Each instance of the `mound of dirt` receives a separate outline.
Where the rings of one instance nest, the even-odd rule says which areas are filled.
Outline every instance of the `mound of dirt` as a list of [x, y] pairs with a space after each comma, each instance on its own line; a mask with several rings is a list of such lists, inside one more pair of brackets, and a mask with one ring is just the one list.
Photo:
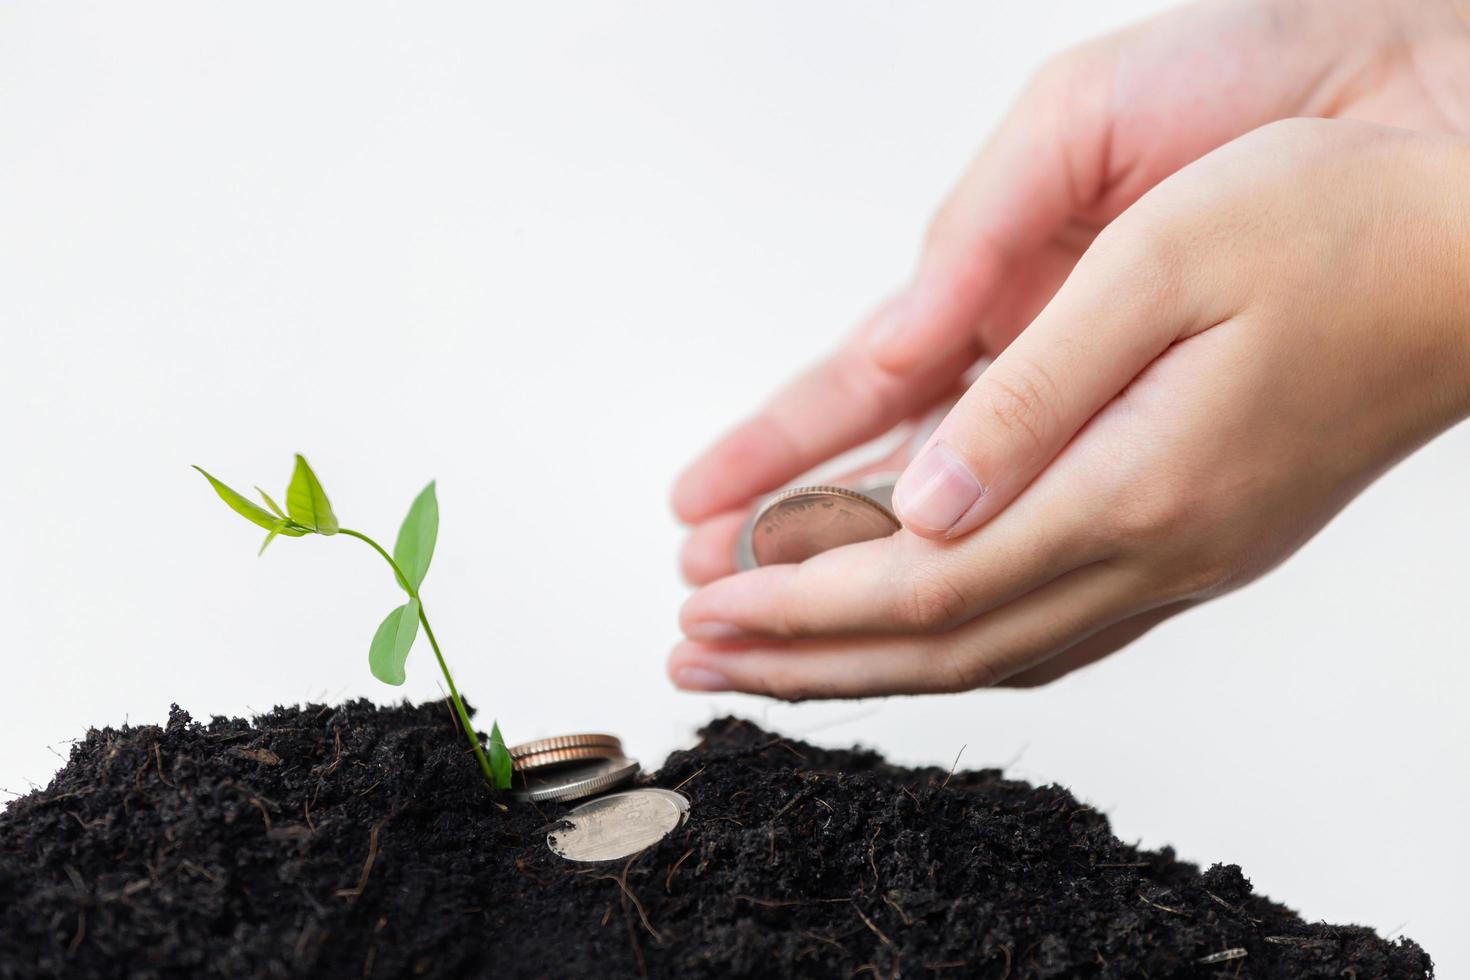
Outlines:
[[1163, 852], [1140, 851], [1114, 838], [1105, 817], [1057, 787], [1033, 787], [998, 773], [894, 768], [873, 752], [821, 750], [728, 718], [707, 727], [697, 748], [674, 753], [647, 783], [683, 791], [693, 802], [689, 820], [652, 849], [612, 866], [571, 865], [547, 851], [546, 834], [568, 807], [513, 803], [486, 792], [443, 703], [386, 707], [356, 702], [277, 709], [252, 721], [218, 718], [201, 725], [176, 708], [167, 725], [91, 730], [49, 787], [13, 801], [0, 816], [0, 977], [735, 977], [1246, 978], [1432, 977], [1430, 957], [1411, 940], [1386, 941], [1364, 928], [1306, 923], [1287, 908], [1256, 895], [1238, 867], [1219, 864], [1204, 872]]

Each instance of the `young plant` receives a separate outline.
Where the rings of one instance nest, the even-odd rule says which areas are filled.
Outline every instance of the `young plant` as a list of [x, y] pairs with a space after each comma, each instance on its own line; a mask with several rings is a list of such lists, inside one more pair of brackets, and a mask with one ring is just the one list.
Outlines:
[[376, 678], [390, 685], [402, 685], [405, 680], [404, 664], [421, 625], [445, 679], [455, 710], [487, 783], [500, 790], [511, 786], [511, 760], [497, 723], [492, 725], [488, 756], [480, 743], [430, 625], [419, 592], [433, 554], [438, 532], [438, 507], [434, 482], [430, 482], [414, 501], [398, 533], [392, 556], [366, 534], [340, 526], [319, 480], [299, 453], [287, 492], [285, 512], [264, 490], [256, 487], [268, 510], [233, 490], [200, 467], [195, 466], [232, 510], [269, 532], [259, 551], [260, 555], [277, 536], [300, 537], [307, 534], [344, 535], [361, 540], [373, 548], [391, 567], [399, 586], [408, 594], [408, 601], [390, 612], [375, 632], [369, 651], [369, 667]]

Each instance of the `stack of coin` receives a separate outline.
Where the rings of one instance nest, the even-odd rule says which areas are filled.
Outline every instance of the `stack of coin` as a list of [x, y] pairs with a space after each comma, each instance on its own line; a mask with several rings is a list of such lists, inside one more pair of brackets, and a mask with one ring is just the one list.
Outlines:
[[513, 768], [513, 791], [518, 799], [534, 801], [570, 801], [607, 791], [633, 778], [639, 771], [639, 763], [624, 754], [621, 742], [616, 736], [597, 733], [586, 733], [545, 738], [509, 747]]
[[567, 762], [611, 758], [623, 755], [621, 741], [616, 736], [594, 733], [550, 737], [516, 745], [509, 749], [514, 769], [528, 771]]
[[513, 792], [516, 799], [539, 802], [562, 802], [597, 797], [572, 809], [547, 836], [548, 848], [561, 857], [578, 862], [599, 862], [626, 858], [654, 844], [683, 822], [690, 809], [689, 799], [674, 791], [650, 787], [607, 793], [637, 776], [640, 763], [626, 756], [619, 738], [595, 732], [543, 738], [509, 747], [513, 768]]
[[796, 487], [776, 494], [764, 502], [745, 525], [736, 545], [736, 565], [742, 571], [760, 566], [800, 562], [832, 548], [884, 537], [900, 529], [901, 525], [892, 510], [892, 495], [897, 473], [872, 474], [848, 486], [826, 485]]

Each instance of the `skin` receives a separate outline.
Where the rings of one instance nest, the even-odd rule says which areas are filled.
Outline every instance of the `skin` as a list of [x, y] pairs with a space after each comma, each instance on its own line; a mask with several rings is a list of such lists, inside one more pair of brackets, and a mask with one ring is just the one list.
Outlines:
[[[840, 347], [699, 458], [677, 482], [674, 508], [692, 527], [682, 564], [697, 590], [680, 615], [686, 638], [670, 655], [670, 677], [684, 689], [749, 691], [790, 699], [961, 690], [995, 684], [1042, 684], [1124, 646], [1167, 617], [1255, 579], [1295, 551], [1375, 477], [1470, 411], [1470, 3], [1275, 0], [1194, 5], [1065, 54], [1041, 71], [937, 215], [913, 279]], [[979, 357], [995, 357], [937, 429], [899, 484], [895, 502], [906, 529], [887, 539], [837, 549], [800, 564], [732, 574], [733, 540], [754, 498], [950, 397]]]

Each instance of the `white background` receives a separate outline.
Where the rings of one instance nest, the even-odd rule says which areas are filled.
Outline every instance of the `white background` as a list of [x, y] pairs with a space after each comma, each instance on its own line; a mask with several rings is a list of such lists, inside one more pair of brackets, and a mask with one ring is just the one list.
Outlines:
[[7, 4], [0, 8], [0, 505], [6, 538], [0, 570], [0, 784], [12, 794], [46, 782], [87, 725], [162, 721], [172, 700], [202, 717], [312, 698], [438, 696], [431, 658], [417, 650], [403, 692], [379, 686], [366, 671], [367, 639], [399, 596], [378, 559], [350, 539], [282, 540], [257, 561], [258, 533], [224, 508], [187, 464], [198, 461], [231, 483], [283, 491], [294, 450], [308, 453], [345, 523], [390, 540], [411, 498], [430, 476], [440, 480], [442, 540], [424, 595], [461, 686], [516, 739], [585, 727], [617, 730], [650, 765], [712, 715], [734, 711], [820, 742], [874, 744], [904, 762], [1009, 766], [1016, 776], [1063, 783], [1110, 813], [1120, 836], [1203, 862], [1239, 862], [1260, 889], [1316, 918], [1417, 937], [1451, 977], [1470, 971], [1457, 877], [1467, 872], [1470, 585], [1460, 559], [1470, 535], [1470, 431], [1456, 430], [1387, 476], [1282, 570], [1252, 588], [1174, 621], [1113, 660], [1042, 691], [799, 707], [674, 693], [662, 673], [684, 591], [673, 565], [681, 534], [665, 504], [672, 475], [700, 446], [831, 341], [907, 270], [927, 215], [1027, 75], [1048, 52], [1147, 12], [1152, 3], [600, 3], [521, 5], [175, 4]]

